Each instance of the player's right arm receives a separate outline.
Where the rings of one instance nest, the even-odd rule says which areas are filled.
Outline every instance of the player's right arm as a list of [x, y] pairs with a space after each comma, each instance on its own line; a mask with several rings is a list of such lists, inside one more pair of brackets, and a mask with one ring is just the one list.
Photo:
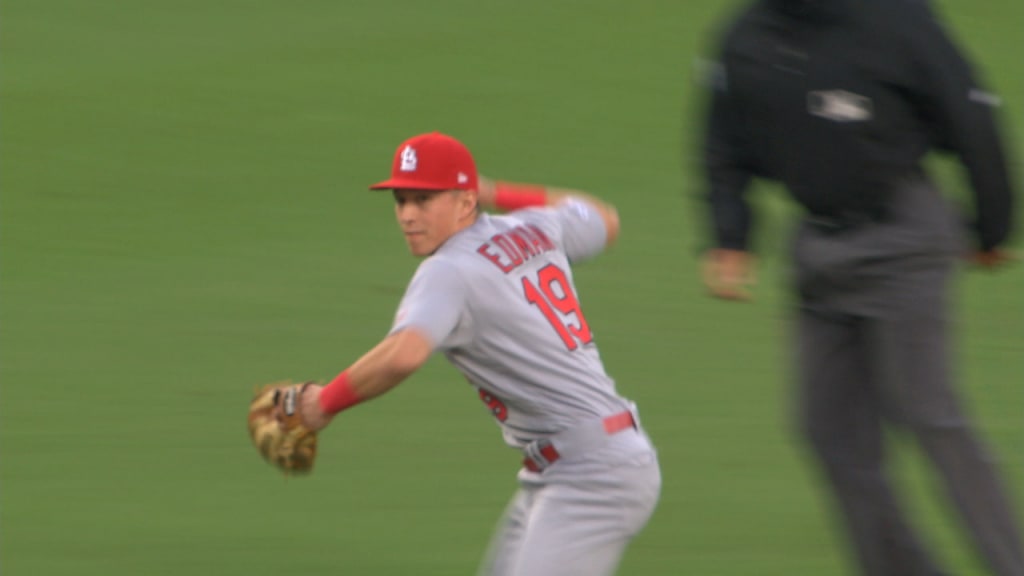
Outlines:
[[702, 279], [711, 296], [729, 300], [744, 300], [750, 297], [747, 287], [753, 282], [753, 258], [748, 248], [749, 234], [752, 218], [751, 209], [745, 197], [752, 175], [745, 157], [740, 131], [742, 127], [736, 108], [735, 96], [729, 91], [727, 48], [722, 54], [716, 81], [710, 83], [711, 93], [705, 128], [703, 150], [706, 210], [712, 226], [714, 247], [704, 253], [702, 265]]
[[557, 206], [572, 199], [587, 204], [603, 221], [605, 233], [605, 247], [609, 247], [617, 240], [620, 230], [620, 220], [615, 206], [588, 193], [576, 190], [532, 184], [523, 184], [504, 182], [496, 182], [481, 176], [479, 180], [479, 202], [482, 207], [489, 209], [512, 210], [522, 208], [546, 206]]

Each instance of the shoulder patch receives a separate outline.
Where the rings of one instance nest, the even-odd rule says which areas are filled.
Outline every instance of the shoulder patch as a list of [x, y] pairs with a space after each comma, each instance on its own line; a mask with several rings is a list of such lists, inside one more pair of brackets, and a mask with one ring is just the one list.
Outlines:
[[725, 65], [718, 61], [701, 58], [695, 58], [693, 66], [694, 79], [696, 84], [716, 91], [723, 92], [727, 91], [727, 75]]
[[582, 220], [586, 221], [589, 220], [592, 214], [592, 209], [587, 203], [579, 200], [573, 199], [567, 202], [567, 206]]
[[976, 88], [972, 88], [968, 94], [968, 100], [980, 104], [995, 108], [1002, 106], [1002, 100], [998, 95]]

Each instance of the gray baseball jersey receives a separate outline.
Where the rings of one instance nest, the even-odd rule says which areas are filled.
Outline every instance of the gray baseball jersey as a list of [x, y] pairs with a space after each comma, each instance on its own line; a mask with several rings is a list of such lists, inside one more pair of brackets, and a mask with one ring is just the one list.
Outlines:
[[[633, 408], [631, 403], [617, 394], [613, 380], [606, 374], [591, 331], [581, 309], [570, 265], [601, 253], [606, 243], [605, 223], [593, 207], [582, 201], [570, 200], [556, 207], [523, 210], [502, 216], [481, 215], [474, 224], [449, 238], [435, 253], [421, 263], [399, 307], [391, 333], [411, 327], [422, 331], [474, 385], [502, 428], [507, 444], [523, 449], [541, 439]], [[489, 576], [607, 576], [614, 573], [629, 541], [646, 524], [656, 504], [662, 482], [656, 456], [646, 435], [637, 427], [612, 436], [584, 458], [566, 458], [542, 473], [520, 469], [520, 486], [495, 532], [479, 574]]]
[[590, 328], [581, 309], [570, 266], [599, 254], [605, 248], [606, 232], [602, 218], [588, 203], [571, 199], [555, 207], [523, 210], [500, 216], [481, 214], [474, 224], [451, 237], [436, 252], [421, 263], [399, 307], [391, 333], [413, 326], [424, 333], [473, 384], [502, 427], [506, 443], [520, 448], [532, 440], [563, 430], [577, 423], [629, 409], [631, 403], [617, 394], [613, 380], [606, 374]]

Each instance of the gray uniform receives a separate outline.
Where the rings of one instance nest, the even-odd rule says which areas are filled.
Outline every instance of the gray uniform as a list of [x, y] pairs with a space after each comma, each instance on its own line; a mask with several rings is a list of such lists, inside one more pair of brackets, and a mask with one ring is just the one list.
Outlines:
[[[645, 525], [657, 502], [661, 480], [654, 449], [640, 425], [634, 404], [616, 393], [614, 382], [605, 372], [593, 335], [580, 308], [570, 265], [597, 255], [604, 249], [606, 232], [601, 217], [587, 203], [571, 200], [556, 208], [528, 209], [501, 216], [480, 215], [475, 223], [452, 237], [420, 265], [400, 305], [391, 333], [412, 327], [424, 333], [470, 381], [499, 424], [506, 442], [529, 456], [532, 464], [519, 472], [520, 487], [496, 533], [481, 573], [496, 575], [598, 575], [613, 574], [630, 539]], [[609, 417], [621, 423], [624, 416], [631, 425], [609, 429]], [[549, 460], [551, 445], [557, 447], [557, 459]]]

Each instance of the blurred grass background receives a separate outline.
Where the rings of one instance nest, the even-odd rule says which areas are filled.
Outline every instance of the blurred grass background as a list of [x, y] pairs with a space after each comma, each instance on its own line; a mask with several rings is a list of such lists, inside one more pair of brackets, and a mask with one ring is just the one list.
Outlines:
[[[412, 133], [440, 129], [466, 141], [488, 176], [576, 186], [615, 201], [625, 222], [622, 242], [600, 262], [580, 268], [576, 280], [607, 366], [624, 393], [636, 400], [661, 454], [665, 483], [660, 510], [627, 554], [622, 575], [845, 574], [844, 552], [811, 469], [790, 434], [784, 291], [787, 205], [766, 194], [757, 242], [763, 253], [758, 300], [745, 306], [713, 302], [702, 295], [694, 259], [701, 227], [688, 197], [695, 189], [693, 141], [700, 95], [693, 73], [707, 36], [735, 2], [644, 0], [634, 1], [303, 0], [135, 1], [9, 0], [0, 6], [0, 567], [4, 575], [471, 574], [514, 485], [518, 460], [460, 376], [439, 358], [391, 395], [343, 415], [323, 437], [318, 471], [310, 478], [282, 480], [249, 447], [243, 419], [252, 386], [277, 379], [331, 378], [383, 335], [415, 264], [396, 231], [389, 199], [364, 190], [387, 172], [394, 145]], [[958, 367], [965, 395], [1024, 512], [1024, 269], [964, 274], [958, 282]], [[938, 5], [1004, 102], [1004, 128], [1015, 143], [1022, 133], [1024, 4], [1015, 0], [948, 0]], [[897, 437], [901, 457], [894, 470], [919, 525], [955, 574], [982, 574], [912, 445]], [[957, 170], [937, 159], [950, 194], [964, 194]], [[1020, 145], [1011, 152], [1019, 176]]]

